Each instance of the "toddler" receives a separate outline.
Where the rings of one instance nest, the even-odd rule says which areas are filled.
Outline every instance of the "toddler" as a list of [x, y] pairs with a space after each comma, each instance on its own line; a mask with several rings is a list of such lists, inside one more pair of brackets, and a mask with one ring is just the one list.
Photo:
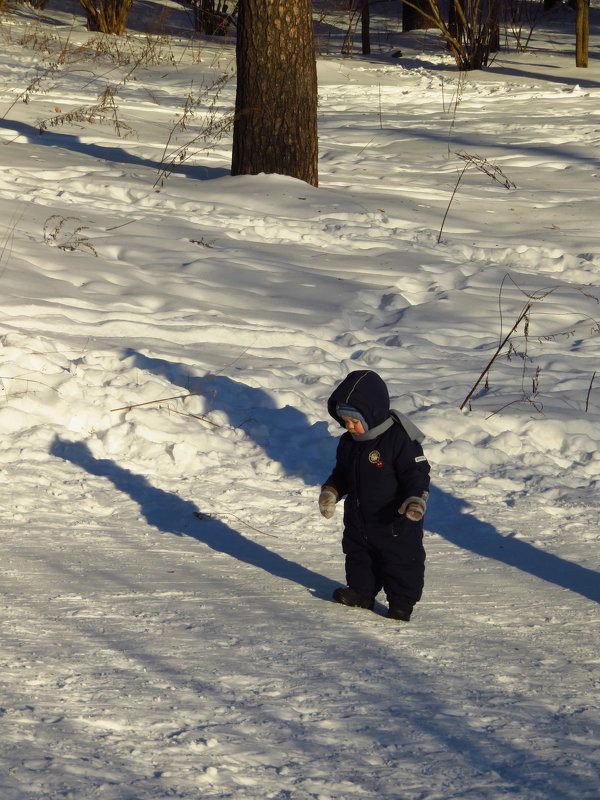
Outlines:
[[346, 430], [339, 442], [334, 469], [322, 487], [319, 499], [320, 513], [327, 518], [332, 517], [338, 501], [345, 496], [342, 546], [345, 557], [347, 587], [334, 589], [333, 600], [345, 605], [373, 609], [376, 596], [383, 587], [389, 604], [388, 617], [395, 620], [409, 621], [414, 606], [421, 598], [424, 581], [425, 552], [423, 545], [423, 524], [429, 485], [429, 465], [420, 444], [425, 437], [407, 417], [390, 408], [389, 394], [385, 383], [377, 373], [369, 370], [352, 371], [334, 391], [328, 401], [328, 413]]

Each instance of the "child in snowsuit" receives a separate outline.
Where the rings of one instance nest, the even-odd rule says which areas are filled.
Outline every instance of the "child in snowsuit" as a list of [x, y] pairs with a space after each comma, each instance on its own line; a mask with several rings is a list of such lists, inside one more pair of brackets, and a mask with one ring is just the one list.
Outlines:
[[335, 589], [333, 600], [345, 605], [373, 609], [376, 595], [383, 587], [389, 604], [388, 618], [409, 621], [414, 606], [421, 598], [424, 580], [425, 552], [423, 546], [423, 522], [429, 485], [429, 466], [420, 444], [424, 436], [409, 419], [392, 409], [386, 384], [377, 373], [368, 370], [352, 371], [334, 391], [328, 401], [328, 413], [347, 430], [338, 443], [335, 468], [322, 487], [319, 502], [320, 513], [327, 518], [331, 517], [339, 500], [345, 496], [343, 546], [348, 587]]

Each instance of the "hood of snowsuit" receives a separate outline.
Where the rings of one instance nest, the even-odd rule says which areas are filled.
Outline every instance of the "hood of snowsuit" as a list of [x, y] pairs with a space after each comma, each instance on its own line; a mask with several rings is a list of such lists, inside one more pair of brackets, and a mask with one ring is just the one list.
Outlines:
[[378, 374], [369, 370], [352, 371], [333, 392], [328, 401], [328, 412], [341, 426], [345, 427], [343, 420], [337, 415], [337, 404], [349, 405], [357, 409], [365, 419], [370, 429], [374, 428], [387, 420], [390, 416], [390, 399], [386, 384]]

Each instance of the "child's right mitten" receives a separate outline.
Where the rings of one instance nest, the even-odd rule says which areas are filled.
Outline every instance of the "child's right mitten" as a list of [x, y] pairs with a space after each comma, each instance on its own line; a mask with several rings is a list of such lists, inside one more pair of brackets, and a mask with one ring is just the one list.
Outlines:
[[409, 519], [413, 521], [420, 521], [424, 516], [426, 509], [426, 500], [420, 497], [413, 496], [408, 498], [402, 504], [398, 510], [399, 514], [404, 515]]

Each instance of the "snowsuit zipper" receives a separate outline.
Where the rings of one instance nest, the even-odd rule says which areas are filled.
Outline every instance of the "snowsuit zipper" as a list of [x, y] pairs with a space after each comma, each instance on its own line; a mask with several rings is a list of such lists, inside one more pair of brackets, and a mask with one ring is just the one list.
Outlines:
[[[360, 456], [354, 459], [355, 475], [356, 497], [355, 506], [356, 504], [357, 519], [358, 519], [362, 529], [361, 533], [366, 542], [368, 540], [366, 520], [363, 515], [360, 500], [361, 489], [360, 470]], [[357, 447], [360, 454], [363, 448], [363, 447], [359, 444]]]

